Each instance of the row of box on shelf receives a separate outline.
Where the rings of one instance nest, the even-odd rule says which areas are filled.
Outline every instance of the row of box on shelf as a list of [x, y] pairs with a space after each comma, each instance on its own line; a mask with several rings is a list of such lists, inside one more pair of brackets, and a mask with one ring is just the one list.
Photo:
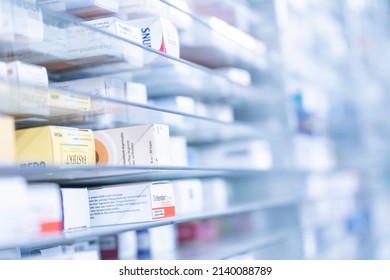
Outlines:
[[0, 234], [0, 240], [2, 244], [21, 239], [39, 237], [45, 234], [55, 233], [89, 227], [125, 224], [141, 222], [151, 222], [169, 218], [173, 218], [177, 215], [181, 216], [193, 213], [220, 211], [226, 209], [231, 201], [231, 188], [228, 182], [220, 178], [175, 180], [171, 182], [165, 181], [93, 187], [67, 188], [61, 188], [55, 183], [43, 183], [27, 184], [25, 180], [20, 177], [5, 177], [0, 179], [0, 189], [2, 200], [0, 211], [0, 223], [2, 230]]
[[202, 146], [187, 146], [186, 138], [177, 136], [169, 137], [169, 126], [156, 124], [123, 127], [103, 130], [93, 130], [59, 126], [46, 126], [15, 130], [13, 118], [0, 115], [0, 125], [2, 132], [0, 139], [2, 146], [0, 150], [0, 162], [4, 165], [19, 164], [22, 168], [56, 166], [79, 167], [95, 165], [124, 166], [190, 166], [224, 168], [228, 167], [243, 168], [255, 170], [267, 170], [272, 168], [272, 153], [267, 142], [262, 140], [244, 140], [213, 144]]
[[[152, 1], [128, 1], [120, 11], [126, 15], [125, 21], [114, 17], [103, 17], [112, 13], [107, 5], [97, 2], [67, 1], [67, 8], [57, 10], [96, 12], [99, 8], [95, 9], [88, 6], [99, 7], [107, 13], [95, 13], [93, 19], [86, 21], [81, 24], [70, 19], [60, 18], [44, 23], [41, 8], [32, 3], [18, 1], [4, 2], [2, 12], [4, 18], [0, 27], [0, 41], [13, 43], [2, 49], [2, 57], [10, 56], [24, 61], [45, 66], [49, 69], [54, 71], [70, 69], [81, 66], [87, 66], [116, 62], [125, 62], [121, 67], [128, 70], [141, 67], [154, 61], [160, 63], [165, 60], [155, 54], [143, 51], [137, 44], [169, 55], [176, 58], [182, 58], [215, 68], [238, 65], [236, 56], [239, 52], [243, 56], [248, 54], [238, 49], [247, 49], [251, 55], [260, 56], [264, 53], [265, 48], [262, 44], [243, 32], [225, 23], [220, 29], [227, 33], [223, 35], [195, 21], [189, 16], [185, 14], [168, 19], [164, 18], [181, 12], [169, 14], [161, 12], [172, 7], [158, 0]], [[226, 40], [231, 44], [224, 43], [224, 48], [216, 53], [214, 49]], [[190, 28], [179, 19], [184, 17], [188, 17], [187, 22], [191, 21]], [[213, 59], [205, 58], [206, 53], [214, 51]], [[183, 35], [179, 37], [179, 31], [191, 32], [191, 36]], [[38, 4], [45, 6], [53, 1], [38, 1]], [[61, 21], [68, 22], [67, 27], [57, 22]], [[251, 61], [254, 65], [259, 64], [260, 57], [257, 61]], [[180, 45], [181, 39], [186, 47]], [[97, 29], [104, 31], [105, 33], [98, 32]], [[75, 14], [82, 16], [83, 12]], [[193, 41], [196, 36], [201, 37]], [[90, 18], [84, 14], [84, 18]]]
[[[252, 230], [256, 227], [253, 219], [249, 213], [239, 215], [232, 219], [207, 219], [182, 223], [159, 226], [136, 230], [130, 230], [114, 234], [99, 236], [91, 236], [78, 241], [77, 240], [69, 241], [56, 245], [46, 245], [36, 246], [18, 247], [0, 250], [0, 259], [101, 259], [105, 260], [126, 259], [171, 259], [206, 258], [210, 254], [214, 254], [227, 257], [231, 257], [236, 253], [241, 253], [240, 249], [231, 251], [231, 254], [220, 252], [211, 252], [208, 248], [213, 248], [217, 249], [219, 244], [224, 243], [217, 240], [221, 238], [227, 240], [234, 235], [245, 236], [249, 237], [248, 232]], [[193, 254], [188, 254], [187, 251], [195, 247], [204, 248]]]
[[[284, 237], [269, 240], [257, 247], [255, 243], [262, 239], [260, 233], [257, 239], [253, 239], [252, 248], [245, 253], [246, 249], [243, 241], [242, 248], [235, 250], [220, 250], [223, 252], [211, 252], [218, 248], [218, 244], [223, 244], [219, 238], [228, 243], [232, 235], [241, 236], [234, 241], [240, 243], [243, 237], [251, 238], [247, 233], [257, 227], [250, 223], [259, 223], [248, 213], [243, 213], [232, 218], [226, 219], [209, 219], [154, 227], [147, 229], [127, 231], [115, 234], [86, 238], [90, 241], [72, 241], [64, 242], [68, 245], [44, 246], [31, 246], [27, 248], [16, 248], [4, 250], [0, 250], [0, 259], [11, 259], [30, 258], [95, 259], [181, 259], [206, 258], [210, 255], [218, 255], [235, 259], [242, 258], [249, 259], [258, 251], [271, 247], [282, 242], [296, 238], [296, 253], [304, 254], [298, 258], [316, 259], [329, 258], [326, 254], [335, 253], [336, 248], [350, 253], [346, 256], [339, 252], [338, 259], [353, 259], [366, 253], [359, 248], [359, 239], [362, 235], [357, 232], [353, 232], [347, 228], [346, 221], [333, 222], [311, 229], [303, 229], [300, 234], [292, 228]], [[279, 258], [288, 258], [286, 253], [271, 249], [262, 259], [277, 254]], [[275, 230], [272, 235], [276, 236], [284, 230]], [[263, 240], [267, 240], [268, 233], [263, 232]], [[193, 253], [188, 253], [191, 249]]]
[[0, 62], [0, 81], [8, 82], [14, 85], [21, 85], [26, 87], [18, 95], [12, 94], [7, 95], [6, 89], [2, 94], [4, 101], [0, 107], [2, 111], [9, 112], [15, 114], [27, 113], [38, 116], [52, 116], [64, 114], [93, 112], [98, 114], [100, 110], [108, 109], [106, 103], [93, 97], [109, 98], [125, 102], [129, 102], [146, 105], [147, 104], [161, 108], [222, 121], [230, 122], [234, 121], [234, 110], [232, 105], [227, 102], [221, 103], [205, 103], [188, 96], [169, 96], [152, 98], [148, 98], [147, 88], [143, 83], [125, 82], [119, 79], [110, 77], [100, 77], [72, 80], [64, 82], [49, 82], [48, 76], [46, 68], [17, 61], [5, 63]]
[[[14, 122], [11, 118], [1, 117], [3, 132], [0, 138], [5, 147], [0, 158], [1, 162], [13, 162], [16, 154], [16, 162], [32, 167], [36, 163], [40, 165], [88, 165], [98, 163], [114, 165], [211, 165], [217, 166], [220, 162], [224, 167], [234, 160], [240, 160], [244, 163], [249, 160], [245, 166], [266, 169], [272, 166], [272, 158], [270, 149], [265, 141], [256, 140], [216, 145], [199, 149], [192, 149], [188, 153], [186, 138], [177, 136], [169, 137], [169, 126], [153, 124], [95, 131], [65, 127], [59, 127], [49, 126], [37, 128], [21, 129], [16, 131], [16, 146], [14, 134]], [[16, 98], [10, 108], [20, 109], [19, 104], [30, 101], [25, 99]], [[18, 65], [25, 65], [18, 62], [10, 64], [9, 73], [13, 73], [14, 67]], [[262, 157], [254, 158], [250, 151], [261, 152]], [[104, 81], [101, 90], [109, 90]], [[29, 108], [34, 112], [40, 112], [35, 106]], [[6, 108], [6, 112], [13, 113], [14, 109]], [[170, 145], [174, 145], [174, 152], [170, 152]], [[41, 109], [47, 110], [46, 103]], [[22, 77], [33, 77], [31, 74]], [[8, 102], [4, 99], [3, 105]], [[75, 100], [80, 100], [76, 96]]]

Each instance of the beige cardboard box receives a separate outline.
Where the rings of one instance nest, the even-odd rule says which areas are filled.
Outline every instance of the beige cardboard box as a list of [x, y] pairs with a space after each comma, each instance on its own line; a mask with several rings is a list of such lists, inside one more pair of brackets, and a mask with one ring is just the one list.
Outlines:
[[95, 158], [95, 148], [93, 134], [91, 130], [65, 127], [51, 126], [33, 128], [16, 130], [16, 139], [17, 161], [22, 167], [44, 167], [48, 165], [73, 166], [80, 166], [93, 165], [96, 163]]

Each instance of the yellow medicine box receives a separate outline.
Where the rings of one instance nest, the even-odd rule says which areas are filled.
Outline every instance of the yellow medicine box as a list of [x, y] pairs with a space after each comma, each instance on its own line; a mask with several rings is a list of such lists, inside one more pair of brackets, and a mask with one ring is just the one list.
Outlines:
[[95, 165], [96, 163], [94, 139], [92, 130], [86, 129], [82, 129], [54, 126], [46, 126], [34, 128], [16, 130], [16, 150], [17, 154], [16, 161], [23, 167], [44, 167], [49, 165], [72, 166], [76, 166]]

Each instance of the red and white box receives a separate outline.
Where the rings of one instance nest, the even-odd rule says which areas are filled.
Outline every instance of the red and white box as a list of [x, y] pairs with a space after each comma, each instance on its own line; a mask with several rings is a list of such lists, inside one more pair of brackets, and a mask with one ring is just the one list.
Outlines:
[[29, 208], [31, 216], [34, 221], [34, 226], [37, 232], [41, 234], [60, 232], [62, 232], [63, 228], [62, 201], [61, 191], [59, 186], [55, 184], [46, 183], [37, 184], [31, 185], [28, 191]]
[[180, 57], [180, 45], [178, 32], [176, 28], [173, 23], [162, 17], [149, 17], [145, 18], [128, 21], [132, 25], [141, 28], [142, 40], [143, 45], [178, 58]]
[[175, 208], [174, 193], [172, 185], [167, 182], [153, 182], [151, 183], [142, 183], [119, 185], [108, 186], [88, 188], [89, 208], [91, 226], [100, 226], [152, 221], [175, 217]]

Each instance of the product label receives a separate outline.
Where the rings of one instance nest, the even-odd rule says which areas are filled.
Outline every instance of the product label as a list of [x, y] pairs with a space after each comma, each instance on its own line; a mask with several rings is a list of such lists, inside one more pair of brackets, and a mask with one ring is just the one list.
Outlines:
[[155, 184], [150, 187], [151, 200], [152, 210], [152, 219], [159, 219], [163, 218], [172, 217], [175, 215], [174, 196], [173, 189], [172, 185], [168, 184]]
[[53, 152], [56, 159], [56, 163], [65, 166], [70, 166], [91, 165], [95, 164], [95, 156], [93, 136], [92, 131], [88, 130], [83, 130], [68, 128], [52, 127], [53, 148]]
[[41, 161], [39, 162], [32, 162], [20, 164], [20, 167], [25, 168], [31, 168], [46, 167], [46, 165], [45, 161]]
[[91, 106], [91, 98], [87, 96], [85, 96], [69, 93], [71, 92], [63, 93], [59, 91], [50, 90], [49, 95], [50, 93], [50, 109], [52, 110], [54, 109], [59, 110], [59, 109], [75, 111], [86, 111], [90, 110]]
[[89, 201], [91, 225], [102, 225], [117, 224], [135, 222], [146, 221], [150, 220], [149, 185], [135, 185], [133, 186], [123, 186], [109, 187], [101, 189], [91, 189], [88, 191], [89, 195]]
[[176, 57], [180, 57], [180, 51], [179, 38], [177, 30], [175, 26], [169, 21], [161, 17], [149, 17], [144, 19], [134, 20], [130, 22], [130, 23], [140, 28], [142, 36], [142, 44], [147, 47], [151, 47], [152, 48]]
[[[66, 28], [68, 41], [68, 62], [75, 65], [90, 64], [97, 64], [118, 62], [125, 61], [131, 64], [131, 66], [143, 66], [143, 51], [138, 47], [122, 40], [94, 30], [81, 26]], [[104, 26], [101, 26], [97, 23], [84, 22], [85, 24], [96, 25], [95, 27], [106, 29], [106, 32], [110, 32], [118, 36], [121, 36], [115, 30], [115, 28], [109, 28]], [[135, 41], [133, 37], [128, 36], [124, 38]], [[141, 40], [141, 35], [139, 32], [139, 43]]]
[[66, 165], [87, 165], [89, 161], [88, 158], [88, 146], [84, 145], [72, 145], [65, 144], [61, 145], [61, 153], [62, 157], [61, 164]]
[[165, 217], [165, 213], [164, 209], [153, 209], [152, 215], [153, 219], [156, 219]]
[[90, 214], [91, 226], [142, 222], [174, 216], [175, 212], [172, 187], [169, 183], [160, 183], [158, 184], [140, 184], [116, 186], [111, 186], [100, 188], [94, 188], [88, 189]]

